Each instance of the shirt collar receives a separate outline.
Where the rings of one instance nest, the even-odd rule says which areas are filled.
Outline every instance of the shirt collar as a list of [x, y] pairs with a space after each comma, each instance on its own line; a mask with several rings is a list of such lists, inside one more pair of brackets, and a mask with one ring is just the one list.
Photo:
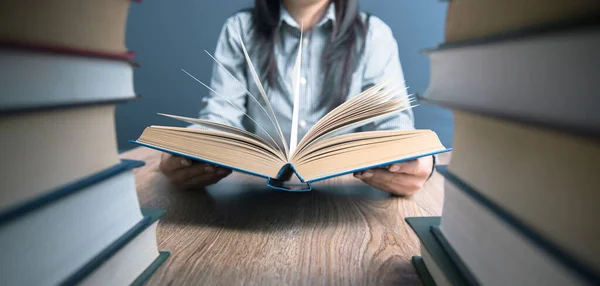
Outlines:
[[[300, 29], [300, 25], [293, 18], [285, 8], [283, 4], [281, 4], [280, 11], [280, 19], [279, 23], [281, 26], [281, 23], [285, 22], [289, 25], [298, 29]], [[317, 28], [323, 25], [329, 21], [335, 22], [336, 18], [335, 11], [335, 5], [332, 1], [327, 8], [327, 9], [321, 20], [316, 24]]]

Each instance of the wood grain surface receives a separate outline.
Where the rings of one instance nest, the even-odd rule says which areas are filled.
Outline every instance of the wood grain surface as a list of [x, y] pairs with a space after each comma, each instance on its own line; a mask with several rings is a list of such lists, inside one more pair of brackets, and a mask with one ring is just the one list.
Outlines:
[[[146, 161], [146, 166], [135, 170], [139, 199], [143, 207], [166, 209], [167, 214], [159, 223], [157, 236], [160, 250], [171, 251], [171, 256], [149, 281], [149, 285], [419, 285], [420, 281], [410, 262], [411, 256], [419, 254], [419, 241], [403, 219], [412, 216], [433, 216], [441, 214], [443, 199], [443, 179], [436, 173], [420, 192], [410, 197], [396, 197], [370, 187], [348, 175], [316, 184], [312, 192], [292, 193], [268, 189], [262, 179], [234, 173], [219, 183], [204, 190], [182, 191], [173, 188], [158, 170], [160, 152], [145, 148], [138, 148], [122, 154], [122, 158]], [[442, 154], [442, 163], [449, 161], [450, 154]]]

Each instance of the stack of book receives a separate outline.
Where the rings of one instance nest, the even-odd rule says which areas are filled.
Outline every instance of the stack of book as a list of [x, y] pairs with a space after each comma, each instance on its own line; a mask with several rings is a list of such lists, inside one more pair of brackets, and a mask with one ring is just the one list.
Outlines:
[[58, 284], [115, 285], [140, 284], [152, 274], [168, 256], [168, 252], [159, 252], [156, 240], [156, 224], [165, 211], [140, 209], [132, 170], [144, 163], [119, 159], [116, 141], [114, 115], [116, 103], [136, 98], [133, 87], [133, 55], [125, 49], [125, 28], [130, 2], [125, 0], [101, 1], [60, 0], [56, 1], [8, 0], [0, 4], [0, 178], [1, 185], [0, 194], [0, 276], [4, 285], [54, 285]]
[[424, 285], [600, 285], [600, 231], [597, 220], [600, 215], [600, 195], [597, 164], [600, 160], [600, 38], [600, 1], [589, 0], [453, 0], [449, 1], [444, 45], [429, 52], [432, 74], [425, 100], [453, 109], [455, 120], [453, 154], [450, 164], [436, 168], [445, 178], [445, 195], [442, 217], [417, 217], [406, 219], [421, 241], [421, 255], [412, 258]]

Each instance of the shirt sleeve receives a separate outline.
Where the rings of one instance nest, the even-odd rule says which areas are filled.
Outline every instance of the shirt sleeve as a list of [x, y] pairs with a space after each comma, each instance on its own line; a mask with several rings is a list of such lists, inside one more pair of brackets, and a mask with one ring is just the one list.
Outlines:
[[[371, 16], [364, 55], [365, 67], [363, 75], [362, 91], [386, 79], [393, 84], [399, 84], [402, 91], [401, 96], [407, 96], [406, 85], [399, 57], [397, 43], [390, 28], [385, 23], [375, 16]], [[386, 116], [362, 127], [361, 131], [388, 130], [400, 129], [407, 130], [414, 129], [414, 118], [412, 110], [408, 109], [397, 113]]]
[[[238, 34], [243, 36], [241, 20], [237, 16], [233, 16], [226, 21], [221, 31], [215, 51], [213, 55], [217, 61], [221, 63], [222, 67], [214, 61], [212, 69], [212, 74], [210, 83], [210, 87], [219, 94], [209, 91], [207, 95], [202, 98], [200, 109], [199, 118], [207, 120], [214, 121], [243, 129], [242, 121], [246, 110], [246, 98], [247, 82], [244, 74], [246, 62], [239, 41]], [[191, 127], [200, 127], [193, 124]], [[237, 108], [231, 105], [232, 102]]]

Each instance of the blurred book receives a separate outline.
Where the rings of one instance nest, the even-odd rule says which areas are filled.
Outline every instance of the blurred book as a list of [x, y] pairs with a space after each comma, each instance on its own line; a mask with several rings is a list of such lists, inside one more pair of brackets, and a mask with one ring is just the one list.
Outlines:
[[87, 263], [120, 237], [144, 219], [140, 211], [132, 169], [143, 165], [143, 162], [127, 160], [90, 176], [86, 177], [29, 201], [0, 216], [0, 243], [4, 249], [0, 261], [4, 266], [0, 271], [5, 283], [12, 285], [25, 285], [56, 284], [65, 279], [80, 267]]
[[113, 53], [122, 53], [127, 52], [125, 45], [125, 35], [128, 12], [132, 1], [128, 0], [107, 0], [89, 1], [67, 0], [41, 1], [33, 0], [4, 0], [0, 6], [0, 41], [14, 42], [57, 47], [70, 47], [75, 49], [92, 50]]
[[159, 252], [157, 248], [156, 227], [164, 210], [140, 210], [133, 169], [142, 166], [143, 162], [119, 159], [115, 129], [115, 105], [136, 98], [133, 82], [134, 55], [125, 48], [125, 28], [130, 1], [85, 1], [63, 0], [54, 1], [8, 0], [0, 3], [0, 130], [0, 179], [3, 183], [0, 193], [0, 242], [2, 250], [0, 275], [6, 285], [54, 285], [58, 284], [109, 285], [141, 285], [169, 256], [169, 252]]
[[600, 134], [600, 113], [596, 111], [600, 103], [600, 97], [595, 95], [600, 88], [600, 80], [589, 80], [600, 77], [600, 20], [597, 25], [580, 26], [569, 29], [532, 35], [521, 38], [509, 38], [486, 42], [444, 47], [428, 51], [431, 65], [431, 74], [429, 86], [423, 97], [425, 101], [454, 109], [460, 109], [501, 118], [521, 121], [547, 127], [558, 128], [585, 133]]
[[453, 0], [448, 2], [444, 34], [444, 40], [446, 44], [516, 33], [527, 31], [545, 29], [549, 27], [564, 26], [565, 23], [576, 23], [597, 17], [600, 12], [600, 3], [596, 0], [502, 0]]
[[5, 67], [0, 70], [0, 85], [4, 94], [0, 99], [0, 112], [51, 107], [66, 105], [88, 105], [92, 103], [99, 103], [112, 102], [118, 100], [130, 100], [136, 97], [133, 82], [133, 69], [135, 64], [132, 54], [112, 56], [79, 51], [63, 50], [55, 50], [33, 47], [22, 47], [8, 46], [0, 44], [0, 66]]
[[414, 256], [418, 257], [412, 261], [416, 268], [420, 277], [425, 284], [434, 285], [476, 285], [477, 283], [467, 268], [455, 257], [450, 256], [455, 254], [447, 251], [436, 237], [432, 231], [432, 227], [439, 226], [441, 217], [410, 217], [405, 219], [421, 242], [421, 256]]
[[81, 178], [88, 176], [119, 163], [116, 140], [114, 117], [115, 104], [107, 104], [77, 107], [68, 107], [16, 113], [9, 115], [0, 115], [0, 132], [4, 140], [0, 140], [0, 154], [3, 159], [0, 169], [0, 177], [3, 183], [3, 190], [0, 194], [0, 216], [9, 209], [36, 197], [44, 195], [61, 186]]
[[[444, 44], [426, 52], [431, 61], [431, 76], [429, 86], [423, 97], [425, 101], [452, 109], [454, 116], [454, 137], [452, 158], [448, 167], [438, 166], [436, 170], [446, 178], [443, 213], [439, 225], [432, 223], [430, 229], [454, 267], [465, 277], [472, 276], [467, 285], [600, 285], [600, 233], [594, 228], [600, 194], [596, 191], [595, 164], [600, 157], [600, 118], [597, 111], [600, 68], [600, 1], [540, 1], [454, 0], [449, 2]], [[421, 262], [437, 285], [458, 284], [449, 279], [447, 261], [426, 247], [421, 252]], [[421, 239], [422, 247], [428, 244]]]
[[144, 217], [144, 219], [134, 226], [76, 272], [68, 278], [61, 284], [70, 285], [74, 284], [85, 285], [142, 285], [165, 261], [170, 256], [170, 252], [158, 251], [156, 237], [156, 229], [158, 224], [158, 220], [165, 214], [165, 210], [149, 209], [142, 209], [141, 212]]

